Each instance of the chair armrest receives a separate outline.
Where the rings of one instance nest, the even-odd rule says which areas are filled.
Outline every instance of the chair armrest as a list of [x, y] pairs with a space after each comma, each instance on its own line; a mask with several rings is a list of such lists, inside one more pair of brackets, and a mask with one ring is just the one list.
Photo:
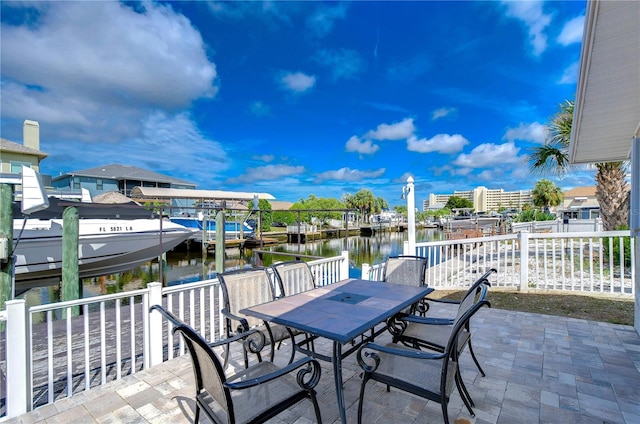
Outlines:
[[449, 299], [438, 299], [426, 297], [423, 299], [430, 302], [436, 302], [440, 303], [453, 304], [459, 305], [460, 303], [460, 301], [453, 300]]
[[[357, 356], [357, 361], [360, 367], [367, 373], [375, 372], [380, 363], [380, 357], [377, 352], [409, 358], [429, 360], [436, 360], [445, 358], [449, 353], [433, 353], [416, 349], [404, 348], [404, 349], [370, 343], [366, 343], [358, 349]], [[373, 364], [369, 363], [373, 360]]]
[[[258, 329], [251, 329], [246, 331], [224, 339], [214, 342], [207, 343], [209, 347], [214, 348], [220, 346], [224, 346], [237, 341], [243, 341], [245, 344], [245, 349], [253, 353], [258, 353], [264, 346], [266, 340], [264, 334]], [[259, 349], [255, 352], [246, 345], [247, 339], [254, 334], [259, 335], [259, 343], [255, 346], [259, 346]]]
[[236, 321], [240, 322], [241, 326], [245, 329], [245, 331], [249, 329], [249, 325], [247, 320], [243, 317], [239, 316], [233, 314], [225, 308], [221, 310], [221, 312], [225, 317], [230, 319]]
[[297, 374], [297, 381], [300, 386], [305, 389], [310, 389], [316, 386], [319, 382], [321, 371], [321, 366], [317, 360], [309, 357], [306, 357], [299, 360], [277, 370], [263, 375], [259, 377], [236, 382], [225, 382], [224, 386], [233, 390], [238, 390], [253, 387], [273, 380], [290, 373], [300, 368]]
[[423, 317], [415, 315], [408, 315], [406, 316], [398, 317], [398, 319], [402, 321], [421, 324], [434, 325], [451, 325], [454, 323], [454, 319], [447, 318], [427, 317]]

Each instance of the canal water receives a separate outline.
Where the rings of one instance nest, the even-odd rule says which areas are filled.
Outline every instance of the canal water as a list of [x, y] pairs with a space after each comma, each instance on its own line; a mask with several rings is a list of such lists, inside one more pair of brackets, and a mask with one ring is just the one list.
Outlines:
[[[301, 244], [291, 243], [284, 243], [263, 248], [275, 253], [262, 255], [262, 264], [268, 266], [277, 261], [293, 260], [291, 256], [277, 254], [281, 252], [322, 257], [339, 256], [343, 250], [348, 251], [350, 260], [350, 277], [360, 277], [363, 263], [374, 264], [381, 263], [389, 256], [402, 254], [403, 246], [407, 238], [407, 232], [379, 232], [372, 236], [352, 236], [341, 238], [316, 240]], [[215, 257], [212, 253], [204, 257], [198, 248], [196, 251], [174, 251], [166, 254], [166, 266], [163, 273], [167, 285], [185, 284], [215, 277]], [[146, 287], [147, 283], [159, 280], [159, 265], [156, 260], [127, 272], [83, 280], [83, 298], [128, 291]], [[255, 266], [259, 264], [258, 256], [250, 249], [241, 252], [237, 249], [226, 250], [225, 265], [226, 270]], [[51, 286], [32, 289], [21, 296], [27, 299], [28, 307], [58, 301], [60, 297], [59, 288]], [[442, 231], [435, 229], [417, 229], [415, 242], [440, 240], [444, 238]]]

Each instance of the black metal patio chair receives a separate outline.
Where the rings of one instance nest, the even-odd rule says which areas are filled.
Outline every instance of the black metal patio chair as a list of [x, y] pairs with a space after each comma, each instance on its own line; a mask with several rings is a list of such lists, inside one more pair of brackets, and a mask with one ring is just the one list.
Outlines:
[[[275, 280], [277, 283], [279, 297], [295, 294], [310, 290], [316, 288], [315, 278], [309, 266], [305, 261], [298, 260], [290, 261], [277, 263], [272, 265]], [[317, 336], [294, 329], [289, 328], [293, 342], [294, 342], [291, 354], [290, 362], [294, 360], [295, 353], [298, 347], [302, 347], [301, 353], [305, 353], [305, 349], [310, 349], [311, 352], [315, 352], [315, 340]], [[304, 334], [304, 338], [298, 341], [295, 340], [295, 336]]]
[[[425, 285], [427, 261], [426, 257], [407, 255], [400, 255], [396, 256], [390, 256], [386, 259], [383, 275], [383, 281], [388, 283], [397, 284], [402, 284], [416, 286], [420, 287]], [[422, 300], [410, 308], [408, 312], [415, 313], [417, 312], [423, 314], [426, 310], [426, 306], [424, 306], [424, 300]]]
[[[442, 351], [449, 336], [450, 328], [467, 308], [465, 303], [470, 302], [476, 303], [486, 299], [487, 291], [490, 286], [489, 277], [498, 271], [492, 268], [475, 281], [459, 301], [433, 298], [429, 296], [425, 297], [427, 310], [432, 310], [429, 303], [433, 302], [446, 305], [445, 314], [440, 310], [436, 316], [432, 316], [427, 313], [425, 317], [403, 316], [397, 315], [393, 321], [388, 322], [388, 328], [392, 335], [394, 341], [420, 348]], [[482, 376], [486, 375], [475, 354], [471, 340], [471, 329], [468, 322], [466, 327], [462, 334], [468, 344], [470, 353], [475, 364]]]
[[452, 327], [447, 341], [442, 352], [426, 351], [421, 350], [399, 344], [390, 343], [384, 346], [371, 343], [363, 345], [358, 351], [357, 360], [363, 372], [358, 408], [358, 423], [362, 423], [365, 389], [368, 382], [374, 380], [387, 385], [387, 391], [391, 387], [440, 403], [445, 424], [449, 424], [448, 411], [448, 403], [455, 384], [468, 412], [474, 416], [470, 399], [461, 379], [458, 366], [459, 356], [463, 348], [461, 335], [473, 315], [482, 307], [490, 304], [485, 300], [472, 304], [460, 317]]
[[[275, 353], [275, 344], [291, 337], [291, 332], [284, 326], [263, 321], [257, 318], [245, 315], [239, 312], [242, 309], [275, 300], [275, 293], [274, 286], [267, 268], [263, 267], [230, 271], [218, 274], [223, 296], [223, 307], [221, 311], [225, 321], [225, 337], [231, 337], [247, 331], [252, 328], [256, 328], [265, 333], [267, 337], [266, 341], [270, 348], [270, 359], [273, 363]], [[225, 367], [228, 362], [228, 350], [224, 361]], [[245, 365], [249, 359], [245, 357]]]
[[276, 416], [288, 408], [305, 399], [312, 400], [317, 423], [322, 423], [315, 388], [321, 376], [321, 367], [317, 360], [307, 357], [301, 359], [282, 368], [268, 361], [261, 361], [230, 376], [225, 374], [223, 365], [213, 349], [219, 346], [225, 346], [228, 352], [230, 344], [240, 342], [245, 350], [254, 353], [264, 346], [265, 334], [256, 329], [251, 329], [224, 340], [212, 343], [208, 343], [191, 327], [160, 306], [155, 305], [150, 308], [160, 312], [174, 325], [173, 332], [181, 335], [189, 352], [196, 385], [196, 407], [194, 423], [198, 423], [201, 409], [213, 423], [262, 423]]
[[275, 279], [278, 285], [279, 292], [278, 297], [295, 294], [316, 288], [316, 284], [314, 276], [309, 266], [305, 261], [298, 260], [293, 261], [279, 262], [271, 266], [274, 272]]

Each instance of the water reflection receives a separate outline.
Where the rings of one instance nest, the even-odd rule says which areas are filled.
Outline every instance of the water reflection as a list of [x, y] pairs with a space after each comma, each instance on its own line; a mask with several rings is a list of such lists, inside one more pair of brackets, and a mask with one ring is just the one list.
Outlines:
[[[359, 277], [363, 263], [374, 264], [383, 262], [388, 256], [401, 254], [407, 237], [407, 232], [384, 232], [369, 237], [351, 236], [347, 238], [325, 239], [307, 242], [303, 244], [285, 243], [266, 248], [274, 253], [261, 255], [262, 265], [268, 266], [278, 261], [293, 259], [277, 252], [283, 252], [322, 257], [339, 256], [343, 250], [348, 250], [350, 261], [350, 276]], [[129, 291], [144, 288], [150, 282], [159, 280], [160, 275], [158, 262], [154, 261], [124, 273], [83, 280], [83, 297], [87, 298], [95, 296]], [[167, 285], [175, 285], [198, 281], [216, 277], [215, 256], [211, 253], [203, 260], [202, 253], [198, 250], [190, 252], [169, 252], [166, 256], [166, 264], [163, 270], [163, 275]], [[251, 249], [246, 249], [243, 255], [238, 249], [228, 249], [225, 259], [225, 270], [256, 266], [261, 261]], [[60, 292], [58, 286], [53, 286], [29, 290], [22, 297], [26, 298], [29, 306], [54, 302], [60, 300]], [[421, 229], [416, 231], [416, 242], [444, 239], [442, 233], [436, 229]]]

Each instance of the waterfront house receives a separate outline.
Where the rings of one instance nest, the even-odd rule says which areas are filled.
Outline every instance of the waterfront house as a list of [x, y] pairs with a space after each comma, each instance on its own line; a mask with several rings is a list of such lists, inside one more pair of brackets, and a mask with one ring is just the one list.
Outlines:
[[40, 162], [50, 154], [40, 151], [39, 128], [39, 124], [35, 121], [25, 120], [23, 127], [23, 145], [0, 137], [0, 173], [7, 174], [21, 174], [22, 165], [31, 168], [38, 172], [40, 171]]
[[189, 189], [196, 189], [196, 184], [141, 168], [129, 165], [117, 164], [109, 164], [87, 169], [68, 172], [52, 178], [52, 187], [60, 189], [87, 189], [93, 197], [111, 191], [116, 191], [130, 198], [132, 189], [136, 186], [162, 188]]
[[596, 186], [587, 186], [585, 187], [577, 187], [563, 193], [563, 201], [562, 205], [556, 208], [558, 217], [565, 219], [597, 219], [600, 215], [600, 208], [596, 196]]

